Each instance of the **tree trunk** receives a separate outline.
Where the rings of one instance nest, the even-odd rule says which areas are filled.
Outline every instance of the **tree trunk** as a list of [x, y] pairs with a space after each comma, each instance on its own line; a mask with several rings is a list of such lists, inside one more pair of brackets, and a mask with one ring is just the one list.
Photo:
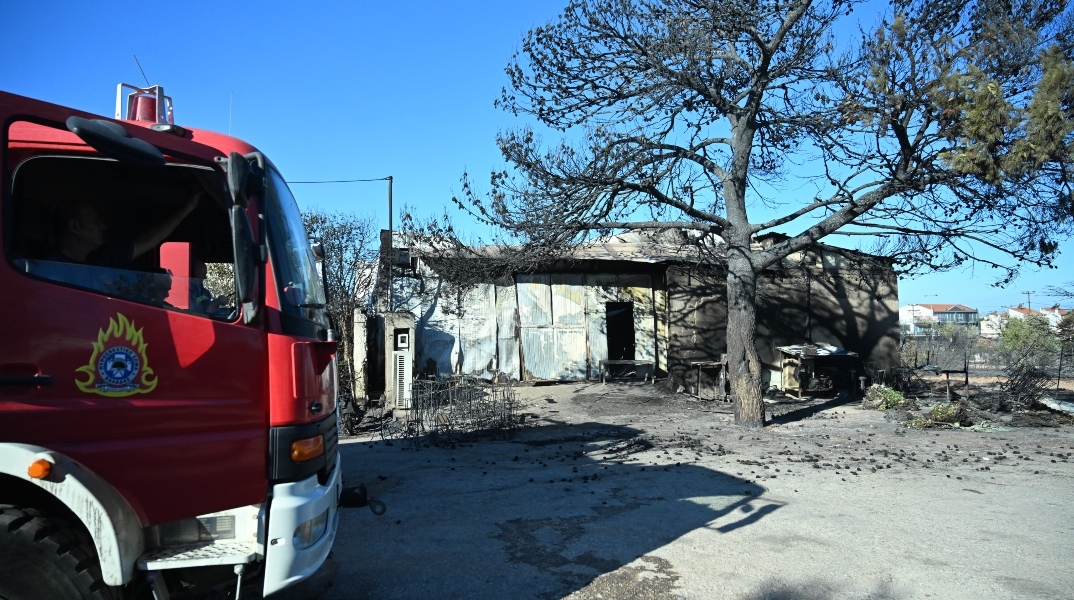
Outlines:
[[339, 348], [336, 356], [337, 374], [341, 389], [336, 391], [350, 398], [355, 398], [355, 376], [351, 347], [353, 335], [353, 328], [346, 328], [352, 331], [341, 331], [340, 340], [338, 340]]
[[731, 393], [734, 403], [735, 422], [746, 427], [763, 427], [765, 420], [764, 407], [761, 386], [761, 364], [755, 347], [757, 274], [747, 258], [733, 253], [729, 256], [727, 282], [727, 366]]

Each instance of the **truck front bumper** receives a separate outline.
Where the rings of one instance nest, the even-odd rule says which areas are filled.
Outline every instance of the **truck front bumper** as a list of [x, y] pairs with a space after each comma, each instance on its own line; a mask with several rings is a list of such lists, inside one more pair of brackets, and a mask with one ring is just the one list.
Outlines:
[[342, 488], [340, 457], [336, 456], [335, 467], [324, 486], [319, 483], [316, 474], [297, 482], [274, 484], [268, 514], [268, 532], [265, 539], [264, 596], [274, 593], [310, 576], [322, 565], [331, 550], [338, 527], [338, 501]]

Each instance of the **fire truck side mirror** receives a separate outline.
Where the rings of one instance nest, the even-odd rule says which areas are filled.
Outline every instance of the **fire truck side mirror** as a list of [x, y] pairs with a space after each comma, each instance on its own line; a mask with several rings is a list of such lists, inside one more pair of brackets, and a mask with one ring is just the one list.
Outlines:
[[257, 311], [256, 282], [260, 251], [254, 239], [251, 226], [245, 209], [238, 205], [232, 205], [229, 213], [231, 225], [233, 252], [235, 263], [236, 291], [237, 301], [243, 303], [245, 312], [252, 317]]
[[325, 264], [325, 254], [323, 244], [319, 242], [311, 242], [311, 250], [315, 261], [315, 265], [326, 301], [329, 300], [329, 293], [327, 277], [327, 270]]
[[91, 120], [71, 115], [66, 122], [67, 128], [89, 145], [105, 155], [130, 164], [153, 166], [165, 165], [165, 158], [159, 149], [146, 141], [131, 136], [121, 124], [101, 119]]
[[243, 156], [236, 152], [231, 152], [228, 160], [227, 177], [230, 194], [234, 204], [244, 207], [247, 207], [247, 183], [249, 175], [249, 164]]

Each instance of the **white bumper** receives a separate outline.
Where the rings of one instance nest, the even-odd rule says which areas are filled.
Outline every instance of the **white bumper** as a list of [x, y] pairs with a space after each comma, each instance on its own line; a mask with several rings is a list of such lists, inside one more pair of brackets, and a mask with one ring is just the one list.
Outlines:
[[[336, 456], [336, 465], [326, 485], [319, 485], [316, 475], [295, 483], [279, 484], [273, 486], [268, 518], [268, 534], [265, 540], [264, 587], [263, 594], [267, 596], [310, 576], [322, 565], [331, 550], [338, 527], [338, 499], [342, 489], [340, 457]], [[322, 536], [306, 548], [296, 547], [294, 539], [296, 529], [303, 524], [321, 515], [328, 510], [327, 526]]]

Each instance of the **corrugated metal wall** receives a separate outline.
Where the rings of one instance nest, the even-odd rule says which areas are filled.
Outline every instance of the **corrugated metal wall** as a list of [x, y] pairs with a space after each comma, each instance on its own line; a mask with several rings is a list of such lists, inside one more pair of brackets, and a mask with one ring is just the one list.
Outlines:
[[556, 375], [553, 379], [565, 380], [585, 379], [587, 375], [587, 363], [584, 276], [579, 274], [554, 274], [550, 276], [552, 305], [552, 325], [554, 332], [554, 350]]
[[656, 329], [654, 315], [653, 290], [650, 276], [645, 274], [637, 275], [620, 275], [618, 280], [620, 288], [620, 302], [634, 302], [635, 354], [635, 360], [656, 361]]
[[397, 278], [393, 283], [393, 299], [395, 310], [406, 310], [415, 315], [416, 344], [415, 351], [415, 371], [423, 373], [453, 373], [459, 360], [460, 348], [458, 342], [460, 330], [459, 318], [451, 309], [456, 303], [449, 297], [439, 279], [427, 277], [423, 279], [411, 278]]
[[606, 303], [619, 301], [619, 286], [617, 276], [613, 274], [589, 274], [585, 276], [586, 286], [586, 314], [588, 327], [589, 371], [589, 378], [599, 378], [599, 362], [608, 358]]
[[497, 339], [497, 359], [500, 372], [516, 380], [521, 379], [519, 321], [517, 295], [515, 285], [496, 285], [496, 317]]
[[583, 275], [521, 275], [516, 278], [519, 308], [519, 323], [522, 345], [522, 365], [523, 379], [543, 379], [556, 380], [585, 378], [585, 297]]
[[[598, 377], [598, 362], [607, 358], [606, 302], [634, 302], [635, 358], [639, 360], [656, 360], [660, 369], [666, 364], [666, 316], [657, 317], [658, 306], [666, 307], [666, 291], [653, 289], [650, 276], [646, 274], [546, 274], [517, 276], [515, 285], [482, 284], [468, 291], [463, 298], [455, 298], [435, 277], [397, 279], [393, 288], [396, 309], [412, 311], [417, 317], [416, 367], [420, 372], [461, 373], [491, 378], [496, 370], [517, 380], [572, 380]], [[663, 336], [659, 335], [658, 322], [663, 324]]]
[[461, 314], [458, 320], [459, 325], [458, 344], [460, 348], [460, 360], [458, 372], [491, 379], [495, 374], [497, 349], [497, 319], [496, 286], [489, 284], [480, 284], [466, 291], [460, 302]]

